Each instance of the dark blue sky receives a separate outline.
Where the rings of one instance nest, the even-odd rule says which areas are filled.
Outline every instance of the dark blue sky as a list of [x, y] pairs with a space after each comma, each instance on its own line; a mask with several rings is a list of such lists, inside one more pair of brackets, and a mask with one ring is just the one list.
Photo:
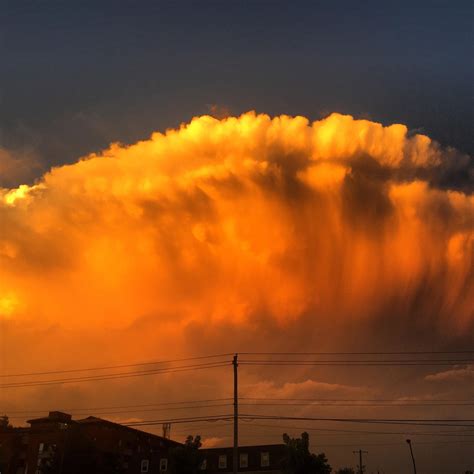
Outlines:
[[80, 155], [104, 147], [111, 141], [131, 142], [148, 136], [151, 131], [172, 127], [196, 115], [208, 112], [211, 105], [216, 104], [235, 114], [251, 109], [272, 114], [303, 114], [314, 120], [336, 110], [386, 123], [401, 122], [430, 135], [443, 143], [473, 154], [473, 33], [474, 3], [470, 0], [411, 2], [271, 1], [131, 2], [119, 1], [3, 1], [1, 20], [0, 145], [11, 150], [32, 149], [47, 165], [72, 161]]

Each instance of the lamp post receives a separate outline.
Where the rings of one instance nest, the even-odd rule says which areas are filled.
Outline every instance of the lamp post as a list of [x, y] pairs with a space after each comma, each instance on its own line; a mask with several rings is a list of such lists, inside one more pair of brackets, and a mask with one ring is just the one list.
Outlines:
[[409, 446], [412, 460], [413, 464], [413, 466], [414, 474], [417, 474], [416, 465], [414, 456], [412, 446], [411, 441], [412, 440], [408, 439], [406, 441]]

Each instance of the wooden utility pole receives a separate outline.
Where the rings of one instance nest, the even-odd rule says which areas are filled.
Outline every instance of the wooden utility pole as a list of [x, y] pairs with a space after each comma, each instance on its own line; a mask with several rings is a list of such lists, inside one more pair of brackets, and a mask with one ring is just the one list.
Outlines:
[[238, 474], [238, 354], [235, 354], [232, 362], [233, 366], [234, 374], [234, 432], [233, 455], [233, 474]]
[[361, 450], [355, 451], [352, 452], [355, 454], [359, 454], [359, 474], [364, 474], [364, 470], [365, 470], [363, 465], [362, 456], [364, 454], [368, 454], [368, 451], [364, 451], [360, 449]]

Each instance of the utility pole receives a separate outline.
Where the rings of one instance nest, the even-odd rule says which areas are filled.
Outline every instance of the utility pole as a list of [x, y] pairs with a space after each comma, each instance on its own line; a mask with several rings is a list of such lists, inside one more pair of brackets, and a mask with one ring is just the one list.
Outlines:
[[234, 374], [234, 433], [233, 456], [233, 474], [238, 474], [238, 354], [235, 354], [232, 362]]
[[365, 470], [363, 465], [362, 458], [363, 454], [368, 454], [368, 451], [364, 451], [360, 449], [361, 450], [355, 451], [353, 451], [353, 454], [359, 454], [359, 474], [364, 474], [364, 470]]
[[409, 446], [412, 460], [413, 464], [414, 474], [417, 474], [416, 466], [411, 441], [412, 440], [408, 439], [406, 441]]
[[162, 426], [163, 438], [168, 439], [170, 439], [171, 425], [171, 423], [163, 423]]

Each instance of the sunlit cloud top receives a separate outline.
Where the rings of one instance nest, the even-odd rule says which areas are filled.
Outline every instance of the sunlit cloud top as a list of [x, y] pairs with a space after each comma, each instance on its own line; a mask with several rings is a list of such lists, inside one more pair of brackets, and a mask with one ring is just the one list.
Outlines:
[[[92, 154], [71, 165], [54, 168], [33, 185], [2, 190], [0, 251], [1, 305], [2, 316], [22, 321], [40, 320], [68, 327], [125, 327], [145, 318], [153, 323], [154, 330], [175, 335], [195, 320], [209, 325], [226, 323], [256, 328], [266, 319], [282, 326], [295, 325], [302, 316], [327, 325], [388, 316], [395, 321], [408, 317], [418, 324], [457, 333], [467, 331], [473, 324], [473, 197], [465, 191], [472, 176], [468, 157], [441, 147], [424, 135], [411, 135], [403, 124], [389, 126], [336, 114], [311, 124], [305, 117], [275, 116], [251, 113], [219, 120], [208, 116], [199, 117], [175, 130], [153, 134], [150, 139], [128, 146], [114, 144], [100, 154]], [[452, 172], [465, 176], [462, 186], [451, 183]]]

